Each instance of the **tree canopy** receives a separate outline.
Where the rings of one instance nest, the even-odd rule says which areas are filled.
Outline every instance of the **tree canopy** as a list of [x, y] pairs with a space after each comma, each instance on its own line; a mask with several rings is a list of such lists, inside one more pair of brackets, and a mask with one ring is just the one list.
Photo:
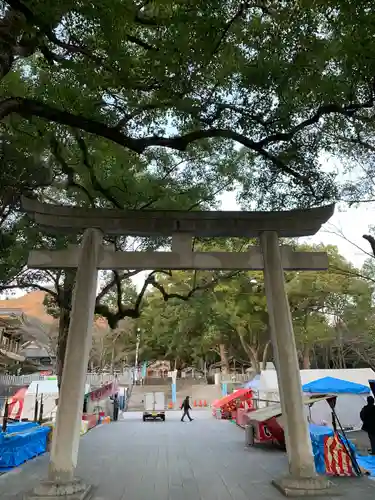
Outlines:
[[[134, 363], [137, 330], [141, 331], [140, 360], [150, 362], [159, 359], [166, 359], [179, 369], [189, 366], [202, 367], [219, 366], [225, 371], [250, 367], [258, 372], [273, 358], [262, 272], [238, 272], [230, 278], [219, 281], [213, 286], [198, 290], [186, 300], [196, 278], [192, 272], [178, 272], [158, 279], [158, 284], [164, 288], [164, 298], [156, 288], [146, 294], [141, 316], [123, 333], [116, 337], [119, 369], [125, 355], [128, 362]], [[301, 368], [315, 368], [375, 366], [373, 354], [373, 321], [375, 311], [372, 298], [374, 284], [366, 278], [340, 255], [336, 247], [298, 245], [297, 250], [328, 251], [330, 266], [328, 272], [291, 272], [286, 274], [287, 288]], [[209, 282], [211, 273], [206, 272], [205, 279]]]
[[82, 140], [98, 140], [104, 148], [120, 146], [122, 156], [133, 160], [140, 156], [150, 164], [157, 155], [176, 155], [185, 159], [192, 152], [199, 150], [201, 163], [215, 164], [210, 158], [212, 151], [219, 151], [222, 156], [236, 158], [234, 170], [243, 202], [269, 208], [324, 203], [341, 196], [340, 185], [333, 172], [327, 172], [322, 163], [321, 153], [342, 153], [344, 144], [357, 138], [360, 131], [370, 136], [374, 88], [372, 32], [373, 13], [369, 1], [351, 2], [305, 0], [301, 2], [218, 0], [204, 2], [173, 0], [92, 2], [88, 5], [69, 1], [53, 2], [46, 0], [3, 0], [2, 5], [0, 115], [7, 133], [33, 136], [32, 150], [51, 151], [51, 134], [70, 143], [78, 133]]
[[[373, 36], [374, 14], [369, 1], [307, 0], [295, 1], [193, 0], [124, 0], [82, 2], [38, 0], [0, 0], [0, 149], [3, 168], [0, 172], [0, 284], [2, 288], [28, 287], [49, 290], [60, 313], [59, 357], [62, 364], [75, 273], [28, 272], [25, 267], [29, 248], [60, 248], [79, 243], [79, 238], [42, 234], [20, 211], [20, 197], [25, 194], [49, 203], [84, 206], [147, 210], [151, 208], [193, 210], [217, 208], [221, 192], [232, 191], [243, 208], [270, 210], [314, 206], [336, 201], [356, 203], [373, 199], [372, 180], [374, 85]], [[204, 337], [212, 355], [247, 358], [260, 365], [270, 352], [265, 326], [265, 309], [261, 291], [257, 303], [247, 304], [245, 297], [253, 294], [248, 278], [237, 277], [237, 290], [218, 272], [212, 280], [203, 274], [188, 280], [150, 272], [138, 295], [128, 289], [132, 270], [126, 273], [111, 272], [102, 276], [102, 288], [97, 298], [96, 313], [106, 317], [113, 331], [124, 318], [138, 318], [150, 285], [158, 292], [176, 321], [186, 313], [191, 336], [197, 329], [184, 301], [176, 303], [178, 296], [191, 299], [201, 312], [196, 318], [210, 317]], [[291, 278], [291, 302], [296, 306], [295, 318], [301, 351], [311, 360], [310, 329], [320, 331], [323, 345], [333, 330], [320, 308], [322, 297], [312, 293], [308, 305], [298, 294], [299, 287], [320, 287], [314, 276], [305, 276], [305, 285]], [[107, 240], [119, 250], [135, 246], [140, 249], [157, 249], [170, 243], [162, 238], [133, 241], [125, 236]], [[333, 278], [329, 298], [339, 301]], [[237, 353], [228, 339], [238, 338], [241, 347]], [[208, 352], [197, 339], [196, 353]], [[181, 359], [189, 346], [181, 342]], [[117, 295], [112, 303], [106, 300], [108, 293]], [[174, 281], [173, 287], [166, 287], [165, 279]], [[232, 306], [223, 305], [222, 294]]]

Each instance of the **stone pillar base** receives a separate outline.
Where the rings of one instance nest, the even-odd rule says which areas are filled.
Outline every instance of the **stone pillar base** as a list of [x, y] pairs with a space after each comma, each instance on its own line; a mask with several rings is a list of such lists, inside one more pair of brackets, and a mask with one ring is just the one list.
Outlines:
[[29, 494], [24, 496], [24, 500], [89, 500], [92, 496], [93, 492], [93, 488], [91, 485], [87, 485], [78, 479], [74, 479], [73, 481], [65, 482], [44, 481]]
[[301, 478], [294, 478], [291, 476], [287, 476], [272, 481], [272, 484], [284, 495], [288, 497], [320, 496], [336, 496], [340, 494], [335, 485], [325, 477]]

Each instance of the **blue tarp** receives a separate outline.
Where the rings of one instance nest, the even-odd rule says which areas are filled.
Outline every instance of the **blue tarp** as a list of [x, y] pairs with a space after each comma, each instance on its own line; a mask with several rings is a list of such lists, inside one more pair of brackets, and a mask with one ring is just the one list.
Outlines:
[[18, 434], [2, 435], [2, 439], [0, 443], [0, 471], [5, 471], [18, 466], [36, 456], [45, 452], [47, 447], [47, 437], [51, 429], [48, 427], [39, 427]]
[[370, 393], [369, 387], [359, 384], [331, 377], [324, 377], [324, 378], [305, 384], [302, 388], [303, 392], [307, 393], [320, 394], [366, 394]]
[[375, 456], [361, 456], [357, 455], [357, 460], [360, 466], [364, 468], [370, 475], [371, 479], [375, 477]]
[[7, 427], [6, 433], [8, 434], [15, 433], [23, 432], [39, 426], [39, 424], [34, 422], [8, 422]]
[[324, 426], [320, 426], [313, 424], [309, 424], [309, 428], [313, 451], [314, 459], [316, 470], [318, 474], [325, 474], [324, 446], [324, 436], [331, 436], [334, 434], [332, 429]]

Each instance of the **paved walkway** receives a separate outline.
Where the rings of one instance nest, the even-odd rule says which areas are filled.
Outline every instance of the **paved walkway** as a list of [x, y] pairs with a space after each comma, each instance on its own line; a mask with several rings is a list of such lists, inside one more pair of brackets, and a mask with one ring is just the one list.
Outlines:
[[[285, 454], [274, 450], [268, 451], [256, 449], [244, 450], [244, 432], [229, 422], [214, 420], [207, 411], [194, 412], [196, 418], [193, 422], [180, 423], [178, 412], [168, 412], [166, 422], [142, 422], [140, 413], [126, 413], [126, 420], [96, 428], [83, 437], [81, 441], [78, 475], [86, 481], [98, 486], [93, 496], [94, 500], [273, 500], [284, 498], [270, 483], [272, 479], [286, 473], [287, 463]], [[29, 490], [46, 474], [48, 459], [47, 454], [30, 462], [19, 469], [0, 477], [0, 500], [22, 499], [21, 492]], [[365, 478], [349, 478], [337, 482], [343, 486], [344, 498], [350, 500], [374, 500], [375, 482]]]

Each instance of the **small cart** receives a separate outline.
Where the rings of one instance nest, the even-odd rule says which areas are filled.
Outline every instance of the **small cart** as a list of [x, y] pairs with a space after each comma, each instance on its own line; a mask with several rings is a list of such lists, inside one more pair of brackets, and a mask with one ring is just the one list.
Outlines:
[[151, 392], [145, 394], [144, 401], [143, 421], [150, 420], [150, 419], [154, 420], [159, 419], [165, 422], [165, 396], [164, 392]]

